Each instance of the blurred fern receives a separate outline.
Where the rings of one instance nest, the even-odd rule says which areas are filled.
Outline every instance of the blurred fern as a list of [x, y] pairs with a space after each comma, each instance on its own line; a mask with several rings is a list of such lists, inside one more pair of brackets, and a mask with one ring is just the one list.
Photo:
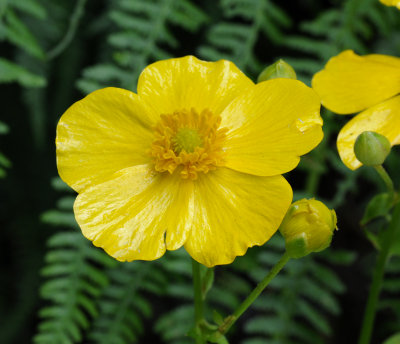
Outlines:
[[[6, 169], [10, 168], [11, 166], [12, 165], [10, 160], [0, 151], [0, 179], [5, 177], [7, 174]], [[0, 121], [0, 135], [3, 135], [8, 133], [9, 131], [9, 127], [4, 123]]]
[[[184, 250], [179, 250], [168, 257], [163, 263], [163, 267], [174, 281], [169, 284], [166, 290], [166, 296], [176, 301], [176, 306], [171, 310], [162, 315], [157, 321], [155, 325], [155, 329], [163, 339], [165, 343], [188, 344], [193, 343], [193, 339], [187, 336], [193, 326], [194, 313], [193, 302], [193, 292], [191, 268], [191, 259]], [[213, 285], [206, 298], [207, 308], [206, 318], [211, 319], [214, 317], [213, 310], [218, 308], [218, 313], [226, 314], [236, 308], [245, 297], [251, 290], [251, 285], [247, 280], [245, 276], [229, 270], [225, 267], [220, 269], [216, 268], [215, 280]], [[202, 274], [211, 273], [204, 267], [202, 267]]]
[[301, 53], [304, 57], [300, 58], [285, 57], [285, 60], [293, 66], [298, 74], [299, 79], [309, 83], [310, 77], [322, 68], [329, 58], [336, 55], [343, 50], [348, 49], [352, 49], [361, 54], [366, 54], [369, 50], [366, 43], [372, 40], [375, 35], [388, 36], [399, 24], [399, 20], [387, 7], [383, 6], [377, 0], [349, 0], [341, 2], [341, 8], [332, 8], [323, 12], [312, 21], [301, 22], [298, 29], [305, 34], [299, 35], [294, 35], [286, 37], [283, 44], [293, 50]]
[[[45, 53], [38, 40], [32, 33], [31, 29], [27, 24], [25, 17], [32, 17], [41, 20], [45, 20], [47, 16], [46, 8], [34, 0], [26, 0], [22, 1], [17, 1], [9, 2], [5, 1], [0, 9], [0, 42], [5, 41], [29, 55], [40, 60], [44, 60]], [[46, 80], [42, 76], [37, 74], [23, 66], [19, 64], [2, 57], [0, 60], [0, 83], [16, 82], [25, 87], [42, 87], [46, 85]]]
[[[136, 262], [119, 264], [114, 268], [107, 271], [110, 280], [110, 284], [103, 292], [99, 302], [100, 315], [94, 321], [92, 329], [87, 337], [97, 344], [115, 344], [134, 343], [138, 342], [144, 328], [144, 319], [154, 317], [153, 310], [154, 305], [150, 301], [157, 297], [174, 294], [167, 289], [179, 290], [179, 284], [175, 284], [190, 271], [190, 259], [183, 249], [175, 252], [166, 254], [161, 261], [147, 262]], [[167, 337], [171, 331], [180, 326], [180, 323], [173, 323], [173, 326], [169, 326], [163, 331]], [[187, 290], [192, 293], [191, 284]], [[185, 320], [191, 322], [192, 316]], [[183, 292], [180, 297], [186, 297]]]
[[[144, 266], [142, 262], [134, 262], [132, 263], [119, 264], [114, 269], [110, 269], [107, 273], [110, 280], [109, 286], [104, 289], [98, 302], [100, 315], [93, 322], [93, 327], [89, 333], [88, 338], [97, 344], [120, 344], [137, 342], [138, 337], [143, 331], [143, 323], [144, 319], [152, 314], [152, 306], [148, 300], [142, 295], [142, 291], [146, 289], [150, 279], [156, 279], [155, 269], [148, 266]], [[154, 286], [159, 287], [156, 282]]]
[[[115, 261], [98, 249], [92, 246], [90, 242], [84, 238], [80, 232], [76, 231], [77, 225], [71, 211], [74, 197], [67, 195], [59, 200], [57, 209], [48, 211], [42, 215], [43, 222], [58, 226], [69, 227], [69, 231], [62, 231], [55, 234], [49, 239], [48, 244], [49, 249], [45, 257], [45, 266], [41, 271], [41, 275], [46, 279], [40, 288], [41, 297], [48, 302], [38, 313], [42, 319], [38, 327], [38, 333], [34, 338], [34, 342], [39, 344], [54, 343], [60, 343], [65, 344], [82, 342], [83, 330], [88, 328], [93, 318], [98, 316], [98, 307], [96, 303], [103, 289], [109, 282], [108, 276], [102, 271], [105, 267], [111, 267], [115, 265]], [[52, 182], [53, 187], [59, 191], [67, 191], [71, 193], [71, 189], [57, 177]]]
[[98, 315], [96, 301], [100, 295], [102, 290], [109, 282], [107, 277], [102, 273], [102, 268], [115, 264], [113, 260], [102, 252], [94, 248], [90, 244], [80, 233], [68, 232], [61, 232], [52, 236], [48, 242], [49, 250], [45, 257], [46, 265], [41, 272], [42, 276], [48, 279], [41, 287], [41, 296], [51, 303], [40, 310], [39, 316], [43, 319], [39, 325], [39, 332], [34, 339], [34, 343], [77, 343], [82, 342], [82, 329], [88, 328], [92, 319]]
[[179, 47], [181, 44], [171, 31], [171, 27], [178, 26], [189, 32], [195, 32], [207, 21], [207, 17], [198, 7], [188, 0], [161, 0], [139, 1], [121, 0], [112, 3], [106, 11], [106, 17], [109, 23], [113, 25], [113, 31], [107, 35], [107, 49], [112, 51], [103, 60], [103, 62], [87, 68], [83, 72], [83, 77], [77, 83], [79, 89], [84, 93], [88, 93], [102, 87], [114, 85], [135, 91], [137, 79], [141, 71], [152, 61], [173, 57], [169, 50]]
[[263, 67], [255, 54], [255, 47], [262, 34], [274, 44], [282, 44], [284, 35], [281, 30], [290, 27], [291, 23], [290, 17], [279, 7], [269, 0], [220, 0], [219, 5], [222, 13], [223, 21], [219, 21], [214, 25], [210, 26], [206, 36], [206, 43], [200, 46], [198, 50], [199, 55], [204, 58], [210, 60], [228, 59], [232, 61], [240, 68], [258, 74]]
[[[340, 307], [336, 297], [345, 292], [345, 286], [327, 263], [343, 264], [347, 265], [354, 260], [354, 256], [351, 252], [331, 251], [325, 255], [320, 255], [316, 258], [311, 256], [300, 260], [293, 260], [278, 277], [274, 279], [270, 286], [253, 305], [249, 318], [243, 325], [248, 337], [242, 344], [249, 344], [274, 343], [278, 344], [307, 343], [323, 343], [331, 334], [332, 328], [329, 323], [330, 319], [340, 314]], [[283, 248], [283, 240], [276, 235], [265, 247], [251, 249], [244, 257], [239, 257], [229, 268], [217, 269], [214, 285], [207, 296], [207, 319], [215, 318], [212, 309], [225, 316], [230, 313], [239, 305], [252, 289], [248, 276], [255, 282], [259, 281], [279, 258]], [[181, 271], [185, 271], [186, 278], [179, 283], [171, 283], [171, 287], [166, 294], [181, 300], [176, 307], [159, 318], [155, 326], [156, 331], [160, 334], [166, 343], [189, 344], [193, 341], [186, 336], [193, 325], [193, 312], [192, 301], [193, 295], [190, 274], [190, 261], [186, 261], [187, 266]], [[171, 271], [171, 276], [182, 274], [178, 271]], [[229, 335], [234, 338], [234, 333]]]
[[[325, 262], [335, 260], [335, 264], [349, 264], [354, 260], [355, 256], [351, 253], [330, 250], [321, 254], [316, 254], [297, 260], [290, 261], [282, 272], [272, 281], [268, 290], [257, 299], [254, 305], [255, 315], [246, 322], [244, 329], [250, 338], [243, 340], [243, 344], [259, 344], [267, 342], [273, 344], [325, 343], [332, 333], [332, 327], [329, 320], [340, 314], [340, 308], [337, 297], [345, 292], [345, 287], [334, 271]], [[284, 243], [281, 237], [276, 236], [268, 242], [268, 250], [260, 251], [257, 257], [256, 267], [250, 271], [250, 275], [255, 282], [259, 282], [260, 278], [275, 264], [284, 248]]]
[[[387, 336], [400, 331], [400, 301], [398, 296], [400, 295], [400, 251], [396, 253], [396, 255], [392, 256], [387, 265], [385, 271], [386, 272], [383, 287], [383, 294], [380, 300], [380, 310], [383, 311], [389, 312], [390, 316], [385, 322], [383, 326], [379, 328], [380, 336], [383, 338], [388, 337]], [[400, 244], [397, 245], [400, 247]]]

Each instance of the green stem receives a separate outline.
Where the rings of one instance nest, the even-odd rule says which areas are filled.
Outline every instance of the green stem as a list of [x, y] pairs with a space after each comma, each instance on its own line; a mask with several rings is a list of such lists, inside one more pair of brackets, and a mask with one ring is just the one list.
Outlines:
[[218, 330], [221, 334], [225, 334], [242, 314], [246, 311], [261, 293], [267, 286], [270, 282], [280, 271], [290, 259], [289, 255], [286, 252], [277, 263], [273, 267], [260, 283], [256, 287], [252, 292], [235, 311], [232, 315], [228, 316], [220, 326]]
[[383, 280], [385, 267], [390, 254], [390, 248], [393, 241], [396, 230], [400, 225], [400, 201], [395, 207], [391, 221], [387, 230], [386, 231], [382, 247], [379, 253], [373, 274], [372, 285], [370, 289], [363, 321], [359, 340], [358, 344], [369, 344], [371, 338], [375, 315]]
[[77, 0], [76, 4], [71, 17], [70, 18], [69, 26], [65, 35], [61, 41], [53, 48], [47, 53], [47, 60], [51, 60], [58, 56], [69, 45], [73, 38], [76, 32], [80, 18], [83, 16], [85, 4], [87, 0]]
[[[193, 282], [194, 290], [195, 315], [195, 327], [197, 327], [198, 328], [203, 319], [204, 310], [203, 309], [202, 286], [200, 274], [200, 265], [197, 261], [193, 260], [192, 261]], [[196, 339], [196, 344], [202, 344], [204, 343], [200, 336], [199, 335]]]
[[390, 177], [382, 165], [377, 165], [379, 166], [374, 166], [375, 170], [377, 171], [381, 178], [384, 182], [388, 190], [391, 194], [394, 194], [394, 187], [392, 179]]

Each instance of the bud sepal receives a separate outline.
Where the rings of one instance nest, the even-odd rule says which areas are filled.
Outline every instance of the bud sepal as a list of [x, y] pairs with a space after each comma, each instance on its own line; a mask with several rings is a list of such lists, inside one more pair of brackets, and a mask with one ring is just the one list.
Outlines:
[[291, 66], [286, 62], [281, 59], [266, 67], [259, 75], [257, 81], [257, 83], [273, 79], [280, 78], [297, 79], [296, 73], [292, 66]]

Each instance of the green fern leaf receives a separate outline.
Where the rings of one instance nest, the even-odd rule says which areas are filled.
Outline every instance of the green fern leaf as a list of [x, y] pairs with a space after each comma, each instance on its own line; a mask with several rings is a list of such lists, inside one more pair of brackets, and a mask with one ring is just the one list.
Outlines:
[[[244, 330], [251, 336], [244, 343], [250, 342], [254, 338], [255, 344], [263, 338], [265, 343], [276, 340], [278, 344], [319, 343], [325, 343], [324, 339], [332, 334], [332, 328], [329, 322], [330, 317], [340, 315], [340, 307], [336, 296], [345, 292], [345, 286], [333, 271], [320, 261], [319, 253], [299, 260], [292, 260], [287, 264], [282, 272], [271, 281], [267, 291], [256, 300], [253, 308], [256, 314], [248, 320], [244, 326]], [[283, 239], [279, 236], [274, 236], [268, 243], [269, 249], [259, 249], [257, 255], [258, 269], [253, 269], [249, 274], [256, 283], [265, 275], [269, 268], [277, 262], [282, 253]], [[333, 254], [331, 249], [326, 255]], [[341, 259], [342, 263], [346, 259]]]
[[[109, 270], [108, 273], [110, 284], [103, 292], [100, 299], [99, 304], [100, 315], [95, 320], [93, 324], [93, 328], [88, 335], [91, 340], [98, 344], [112, 344], [137, 342], [139, 336], [143, 330], [143, 319], [148, 318], [152, 313], [152, 306], [143, 295], [143, 291], [150, 292], [154, 292], [154, 289], [148, 287], [148, 281], [152, 280], [158, 269], [157, 264], [151, 263], [133, 262], [129, 263], [120, 264], [115, 268]], [[157, 293], [161, 294], [165, 285], [158, 285]]]
[[290, 18], [278, 6], [267, 0], [222, 0], [221, 5], [224, 19], [240, 18], [247, 23], [242, 24], [238, 24], [238, 19], [232, 22], [228, 21], [223, 21], [211, 26], [207, 35], [207, 43], [198, 48], [199, 55], [209, 60], [228, 59], [232, 61], [241, 68], [245, 70], [249, 69], [253, 72], [258, 74], [263, 67], [254, 54], [255, 45], [263, 33], [265, 35], [276, 44], [281, 44], [282, 40], [282, 29], [291, 25]]
[[45, 55], [44, 52], [31, 32], [26, 26], [10, 8], [5, 15], [5, 21], [7, 25], [5, 28], [6, 30], [6, 37], [9, 41], [33, 56], [40, 59], [44, 59]]
[[51, 343], [76, 343], [82, 341], [82, 331], [90, 326], [89, 317], [94, 318], [99, 314], [95, 301], [100, 294], [102, 289], [108, 284], [108, 279], [98, 267], [102, 266], [110, 267], [116, 264], [113, 260], [92, 246], [80, 233], [62, 232], [51, 237], [48, 243], [50, 250], [46, 256], [46, 265], [40, 273], [47, 279], [41, 288], [41, 297], [51, 303], [39, 310], [39, 316], [43, 319], [38, 326], [38, 332], [33, 341], [38, 344]]
[[26, 69], [18, 65], [3, 58], [0, 58], [0, 83], [17, 82], [23, 86], [28, 87], [43, 87], [46, 85], [46, 81], [42, 76], [36, 75], [32, 73]]
[[47, 12], [45, 7], [44, 7], [36, 1], [34, 0], [25, 0], [23, 1], [18, 1], [10, 2], [10, 5], [16, 9], [27, 14], [37, 18], [38, 19], [43, 20], [47, 18]]
[[180, 41], [171, 33], [170, 26], [177, 25], [188, 32], [195, 32], [207, 21], [207, 17], [197, 6], [186, 0], [173, 0], [131, 1], [123, 0], [113, 4], [108, 19], [117, 28], [107, 36], [107, 41], [112, 51], [112, 59], [93, 67], [86, 69], [83, 74], [83, 78], [77, 82], [77, 87], [86, 93], [102, 87], [113, 85], [128, 89], [135, 90], [137, 79], [140, 73], [150, 61], [169, 58], [173, 55], [168, 50], [180, 47]]

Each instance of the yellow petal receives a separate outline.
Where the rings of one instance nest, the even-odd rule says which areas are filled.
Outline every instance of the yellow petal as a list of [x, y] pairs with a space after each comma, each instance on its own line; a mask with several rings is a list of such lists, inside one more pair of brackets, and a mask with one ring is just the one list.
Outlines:
[[149, 117], [149, 113], [139, 102], [136, 94], [122, 89], [114, 88], [106, 88], [94, 92], [71, 106], [64, 114], [58, 123], [56, 143], [57, 147], [57, 163], [59, 174], [64, 181], [80, 193], [86, 187], [104, 182], [115, 172], [124, 168], [149, 162], [150, 156], [146, 153], [153, 139], [152, 126], [156, 122]]
[[247, 92], [234, 100], [224, 111], [221, 115], [222, 119], [221, 127], [228, 127], [228, 132], [225, 147], [227, 153], [226, 158], [226, 166], [242, 172], [263, 176], [282, 174], [295, 168], [299, 161], [299, 156], [305, 154], [315, 147], [322, 140], [323, 134], [321, 127], [322, 120], [319, 114], [320, 100], [314, 91], [299, 81], [288, 79], [272, 79], [258, 84]]
[[380, 0], [380, 2], [388, 6], [396, 6], [399, 10], [400, 8], [400, 1], [398, 0]]
[[387, 55], [375, 54], [369, 54], [362, 57], [364, 58], [371, 61], [378, 62], [384, 64], [390, 65], [396, 68], [400, 68], [400, 58], [392, 56]]
[[93, 241], [94, 245], [101, 247], [110, 255], [121, 261], [144, 260], [154, 260], [163, 255], [166, 249], [178, 249], [185, 241], [192, 222], [193, 210], [193, 181], [184, 181], [176, 174], [172, 176], [167, 173], [162, 174], [153, 172], [151, 165], [139, 165], [122, 170], [113, 175], [112, 179], [102, 184], [86, 189], [83, 193], [79, 194], [74, 205], [75, 216], [85, 237]]
[[312, 86], [321, 98], [322, 104], [331, 111], [341, 114], [346, 114], [358, 112], [392, 97], [400, 92], [400, 59], [395, 57], [373, 54], [375, 55], [359, 56], [352, 51], [348, 50], [329, 60], [324, 70], [320, 71], [313, 77]]
[[342, 160], [347, 167], [353, 170], [357, 169], [362, 165], [356, 158], [354, 152], [354, 145], [355, 141], [360, 134], [365, 131], [373, 131], [383, 135], [389, 140], [392, 146], [395, 145], [400, 144], [400, 96], [397, 96], [368, 109], [360, 113], [347, 123], [341, 130], [338, 136], [337, 143], [339, 154]]
[[292, 191], [290, 186], [282, 176], [266, 177], [260, 177], [242, 173], [226, 168], [220, 168], [205, 175], [199, 176], [194, 185], [195, 204], [192, 229], [184, 247], [195, 260], [209, 267], [222, 264], [229, 264], [238, 256], [244, 255], [249, 247], [256, 245], [263, 245], [277, 230], [292, 200]]
[[138, 79], [138, 93], [141, 99], [142, 99], [153, 108], [154, 112], [160, 114], [169, 114], [184, 109], [189, 110], [192, 108], [200, 112], [207, 108], [217, 115], [238, 95], [254, 85], [252, 81], [246, 76], [230, 61], [222, 60], [215, 62], [207, 62], [199, 60], [191, 55], [185, 57], [160, 61], [147, 66]]

